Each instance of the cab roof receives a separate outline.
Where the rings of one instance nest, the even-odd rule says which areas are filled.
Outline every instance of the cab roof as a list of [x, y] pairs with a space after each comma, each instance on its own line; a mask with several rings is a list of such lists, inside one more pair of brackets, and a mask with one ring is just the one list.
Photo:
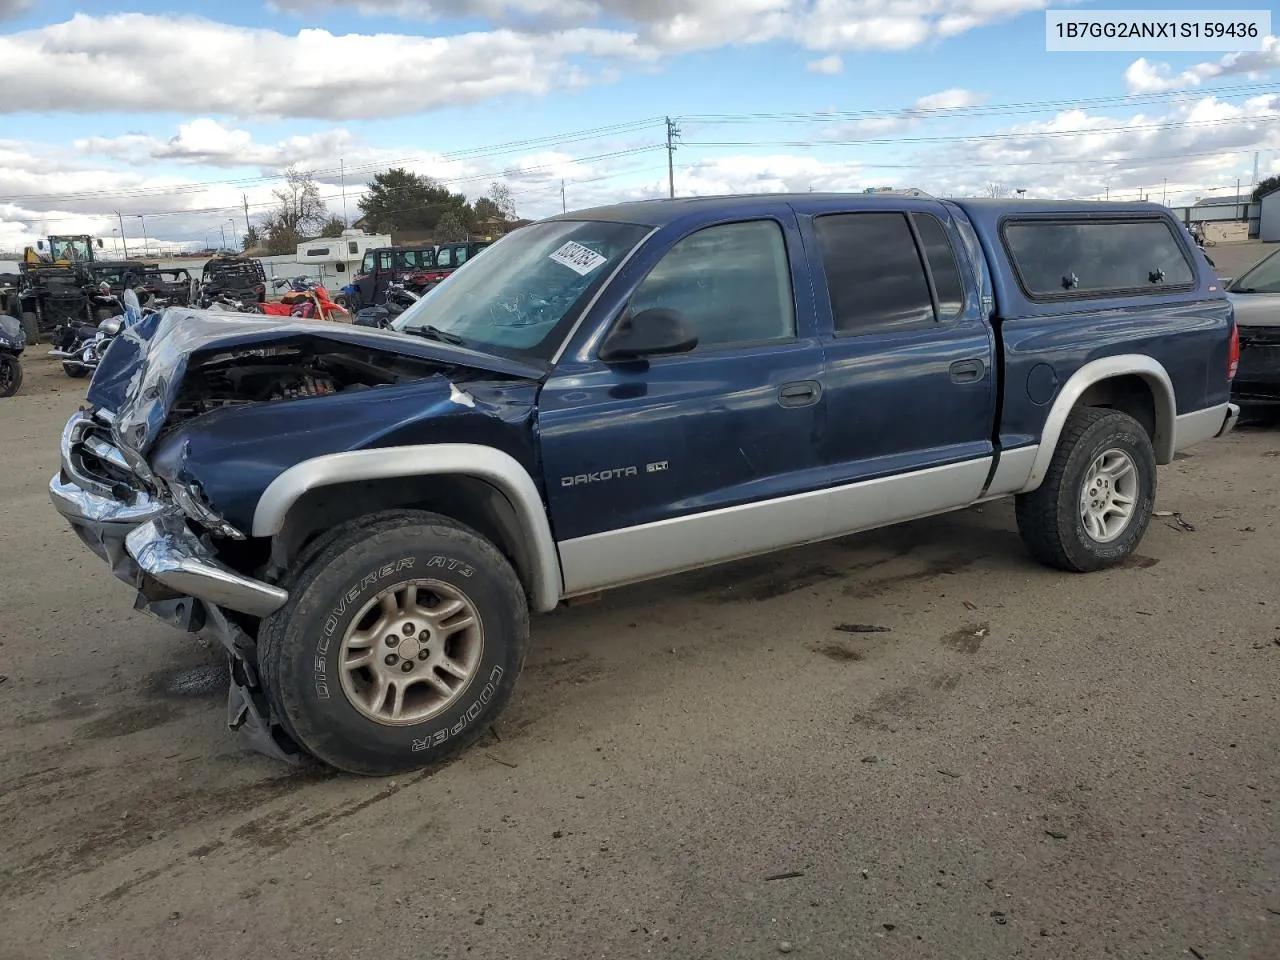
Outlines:
[[600, 220], [660, 227], [691, 215], [712, 218], [723, 216], [750, 215], [781, 203], [811, 212], [827, 209], [856, 209], [863, 210], [915, 208], [941, 203], [953, 204], [988, 221], [1011, 215], [1040, 214], [1150, 214], [1165, 209], [1156, 203], [1137, 201], [1095, 201], [1012, 199], [967, 199], [945, 200], [925, 195], [841, 192], [764, 193], [652, 199], [611, 204], [554, 215], [547, 220]]

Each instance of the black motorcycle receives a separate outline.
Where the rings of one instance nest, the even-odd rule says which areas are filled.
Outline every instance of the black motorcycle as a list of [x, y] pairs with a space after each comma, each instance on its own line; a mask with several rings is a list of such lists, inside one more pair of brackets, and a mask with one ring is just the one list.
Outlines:
[[105, 312], [110, 312], [113, 304], [116, 312], [93, 324], [74, 321], [56, 327], [53, 336], [53, 347], [48, 356], [61, 360], [64, 371], [70, 377], [80, 379], [90, 375], [96, 370], [107, 350], [128, 321], [133, 323], [142, 316], [164, 308], [165, 302], [153, 299], [145, 311], [141, 308], [138, 296], [133, 290], [126, 290], [121, 298], [103, 292], [95, 298]]
[[401, 283], [392, 283], [387, 288], [383, 304], [362, 309], [357, 312], [352, 322], [356, 325], [367, 326], [385, 329], [402, 313], [421, 299], [421, 295], [409, 290]]
[[26, 347], [26, 334], [18, 318], [5, 314], [0, 316], [0, 398], [10, 397], [17, 393], [23, 380], [23, 371], [20, 358]]

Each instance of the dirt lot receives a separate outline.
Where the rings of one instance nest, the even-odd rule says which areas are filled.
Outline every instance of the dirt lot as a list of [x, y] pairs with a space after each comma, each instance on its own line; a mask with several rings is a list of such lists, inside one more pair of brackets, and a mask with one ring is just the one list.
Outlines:
[[386, 782], [290, 770], [244, 750], [223, 725], [223, 681], [216, 653], [130, 609], [130, 593], [60, 524], [45, 495], [61, 427], [82, 387], [33, 357], [24, 394], [0, 404], [0, 581], [5, 589], [0, 655], [0, 958], [465, 957], [871, 957], [1280, 958], [1280, 602], [1275, 587], [1280, 561], [1280, 432], [1252, 428], [1194, 450], [1161, 472], [1159, 508], [1182, 516], [1157, 519], [1132, 563], [1107, 574], [1068, 577], [1027, 561], [1004, 503], [630, 590], [537, 621], [530, 666], [496, 734], [444, 769]]

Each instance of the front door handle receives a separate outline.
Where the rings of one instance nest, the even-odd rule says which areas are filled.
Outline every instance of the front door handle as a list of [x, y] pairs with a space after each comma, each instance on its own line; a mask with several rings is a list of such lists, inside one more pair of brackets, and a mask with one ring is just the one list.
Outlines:
[[969, 359], [953, 362], [950, 367], [950, 376], [952, 381], [959, 384], [979, 382], [985, 375], [985, 363], [980, 359]]
[[811, 405], [817, 402], [820, 398], [822, 390], [821, 386], [817, 381], [808, 380], [786, 383], [779, 388], [778, 401], [782, 407], [802, 407]]

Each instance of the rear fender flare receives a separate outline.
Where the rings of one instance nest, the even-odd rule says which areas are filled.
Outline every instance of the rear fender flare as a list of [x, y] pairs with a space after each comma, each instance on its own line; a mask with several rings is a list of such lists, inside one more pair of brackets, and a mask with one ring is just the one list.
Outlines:
[[255, 510], [252, 527], [253, 537], [273, 537], [282, 530], [291, 507], [308, 491], [333, 484], [355, 481], [434, 475], [462, 475], [485, 481], [502, 493], [513, 507], [530, 548], [531, 606], [540, 613], [555, 609], [561, 597], [563, 580], [557, 550], [541, 495], [529, 472], [511, 456], [495, 448], [482, 445], [445, 443], [368, 449], [331, 454], [313, 458], [290, 467], [273, 480], [260, 497]]
[[1051, 408], [1042, 431], [1040, 443], [1027, 482], [1020, 492], [1029, 492], [1038, 488], [1046, 476], [1068, 417], [1088, 388], [1107, 379], [1135, 375], [1143, 379], [1151, 389], [1156, 413], [1156, 429], [1153, 443], [1157, 464], [1167, 464], [1173, 460], [1176, 418], [1176, 401], [1171, 379], [1164, 366], [1150, 356], [1134, 354], [1106, 357], [1085, 364], [1068, 379]]

